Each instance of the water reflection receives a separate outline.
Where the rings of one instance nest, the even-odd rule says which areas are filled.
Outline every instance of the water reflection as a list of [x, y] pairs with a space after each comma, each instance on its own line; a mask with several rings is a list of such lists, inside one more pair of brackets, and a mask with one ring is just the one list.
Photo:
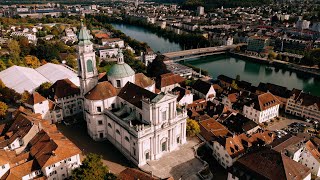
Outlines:
[[261, 72], [260, 71], [261, 66], [260, 66], [257, 64], [256, 64], [249, 62], [245, 62], [244, 71], [251, 74], [256, 75], [257, 75]]

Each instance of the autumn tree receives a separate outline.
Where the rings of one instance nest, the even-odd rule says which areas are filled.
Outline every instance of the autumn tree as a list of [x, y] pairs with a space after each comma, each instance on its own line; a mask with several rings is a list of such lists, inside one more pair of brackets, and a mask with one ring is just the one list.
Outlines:
[[41, 64], [38, 58], [34, 56], [29, 55], [24, 58], [24, 63], [29, 67], [36, 68], [40, 66]]
[[30, 54], [31, 49], [30, 45], [31, 46], [29, 43], [29, 40], [25, 37], [20, 37], [19, 40], [19, 44], [21, 51], [21, 56], [23, 57]]
[[111, 173], [108, 173], [108, 167], [103, 165], [102, 161], [102, 157], [103, 156], [91, 153], [89, 154], [87, 154], [86, 157], [82, 163], [82, 165], [72, 171], [71, 179], [76, 180], [93, 180], [91, 179], [98, 180], [103, 180], [105, 179], [116, 180], [116, 176], [115, 175], [111, 175]]
[[29, 98], [31, 95], [28, 91], [24, 91], [21, 96], [21, 102], [25, 103]]
[[6, 116], [8, 108], [7, 104], [1, 101], [0, 102], [0, 117], [3, 118]]
[[190, 119], [187, 119], [187, 125], [186, 130], [187, 136], [193, 137], [194, 136], [199, 133], [200, 133], [200, 127], [198, 123], [194, 120]]
[[19, 59], [21, 50], [20, 47], [19, 43], [15, 40], [9, 40], [8, 45], [8, 47], [10, 52], [10, 56], [16, 63]]

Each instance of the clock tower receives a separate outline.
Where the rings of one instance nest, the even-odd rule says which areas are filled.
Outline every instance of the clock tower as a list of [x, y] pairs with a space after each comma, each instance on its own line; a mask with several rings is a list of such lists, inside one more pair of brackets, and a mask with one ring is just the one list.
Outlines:
[[79, 33], [78, 36], [79, 43], [78, 44], [78, 76], [80, 80], [80, 84], [81, 94], [83, 96], [97, 85], [98, 81], [98, 73], [96, 65], [96, 60], [95, 53], [93, 49], [93, 43], [90, 41], [92, 38], [87, 29], [83, 24], [81, 21], [81, 28]]

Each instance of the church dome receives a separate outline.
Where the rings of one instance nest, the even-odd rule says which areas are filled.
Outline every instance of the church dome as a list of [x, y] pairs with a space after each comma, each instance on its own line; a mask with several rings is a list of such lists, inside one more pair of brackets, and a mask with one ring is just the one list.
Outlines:
[[136, 75], [135, 74], [134, 70], [127, 64], [125, 63], [120, 64], [118, 63], [119, 64], [114, 64], [111, 68], [107, 73], [108, 78], [109, 77], [117, 78], [121, 78], [128, 77]]

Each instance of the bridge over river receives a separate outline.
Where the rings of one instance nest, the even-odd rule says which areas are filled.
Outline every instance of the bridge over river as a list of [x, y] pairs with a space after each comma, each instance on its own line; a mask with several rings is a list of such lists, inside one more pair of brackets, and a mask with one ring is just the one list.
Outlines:
[[225, 53], [225, 52], [235, 48], [238, 46], [242, 46], [246, 44], [242, 43], [241, 44], [229, 45], [212, 47], [202, 48], [185, 50], [173, 52], [163, 53], [164, 56], [168, 57], [171, 61], [172, 62], [180, 61], [182, 60], [194, 58], [211, 55]]

